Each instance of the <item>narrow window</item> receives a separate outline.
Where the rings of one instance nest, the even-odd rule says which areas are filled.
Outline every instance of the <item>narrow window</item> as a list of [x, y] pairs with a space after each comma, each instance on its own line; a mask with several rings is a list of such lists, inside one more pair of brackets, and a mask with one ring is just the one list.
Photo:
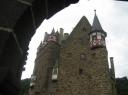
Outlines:
[[101, 39], [101, 34], [97, 34], [97, 39], [101, 40], [99, 39]]
[[101, 36], [101, 39], [105, 41], [105, 37], [103, 36]]
[[36, 81], [36, 76], [34, 75], [31, 76], [31, 81]]
[[33, 82], [30, 83], [30, 88], [33, 89], [34, 89], [35, 83]]
[[84, 26], [83, 31], [86, 31], [86, 28]]
[[34, 88], [36, 79], [37, 79], [35, 75], [32, 75], [31, 77], [30, 88], [33, 89]]
[[79, 75], [83, 74], [83, 69], [80, 68], [79, 71]]
[[52, 73], [52, 81], [57, 81], [58, 73], [58, 68], [56, 67], [54, 67]]
[[91, 37], [93, 38], [92, 39], [93, 41], [97, 39], [96, 35]]

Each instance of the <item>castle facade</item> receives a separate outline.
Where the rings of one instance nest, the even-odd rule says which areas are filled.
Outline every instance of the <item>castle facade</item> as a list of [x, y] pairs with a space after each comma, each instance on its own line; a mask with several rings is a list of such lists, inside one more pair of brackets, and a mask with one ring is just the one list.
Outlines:
[[70, 35], [68, 33], [64, 33], [64, 29], [60, 28], [60, 31], [55, 32], [54, 28], [51, 33], [52, 34], [45, 33], [44, 41], [40, 43], [39, 48], [38, 46], [37, 56], [35, 61], [35, 65], [32, 77], [31, 76], [30, 91], [30, 95], [116, 95], [115, 86], [115, 75], [113, 59], [112, 57], [110, 58], [111, 64], [111, 69], [109, 69], [108, 60], [108, 53], [106, 47], [105, 39], [107, 35], [107, 33], [103, 30], [96, 14], [95, 12], [94, 20], [92, 26], [90, 24], [86, 17], [84, 15], [73, 30]]

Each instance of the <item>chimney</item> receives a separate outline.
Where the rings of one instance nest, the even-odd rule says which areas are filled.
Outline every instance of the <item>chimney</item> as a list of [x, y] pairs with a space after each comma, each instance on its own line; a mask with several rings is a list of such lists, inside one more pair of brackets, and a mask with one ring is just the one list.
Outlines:
[[48, 34], [49, 33], [45, 32], [44, 37], [44, 41], [42, 42], [46, 42], [48, 38]]
[[60, 32], [59, 41], [60, 45], [63, 39], [64, 35], [64, 33], [63, 35], [64, 29], [62, 28], [60, 28]]
[[115, 77], [115, 71], [114, 64], [113, 57], [110, 57], [111, 70], [111, 74], [114, 79]]

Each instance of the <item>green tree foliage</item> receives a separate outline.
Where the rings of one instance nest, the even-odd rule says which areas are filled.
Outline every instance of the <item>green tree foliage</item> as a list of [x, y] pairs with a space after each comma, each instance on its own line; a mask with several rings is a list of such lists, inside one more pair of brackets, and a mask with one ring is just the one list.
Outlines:
[[118, 95], [128, 95], [128, 79], [125, 77], [121, 78], [117, 78], [116, 80], [117, 94]]
[[30, 82], [30, 78], [26, 78], [28, 79], [21, 80], [21, 89], [19, 95], [24, 95], [28, 93]]

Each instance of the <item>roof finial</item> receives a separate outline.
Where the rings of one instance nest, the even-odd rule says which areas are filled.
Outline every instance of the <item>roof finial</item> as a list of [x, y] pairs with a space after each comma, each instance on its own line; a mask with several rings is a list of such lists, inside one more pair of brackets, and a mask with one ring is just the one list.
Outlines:
[[96, 8], [94, 11], [96, 15]]
[[92, 31], [99, 30], [103, 30], [100, 23], [98, 18], [96, 14], [96, 10], [94, 10], [95, 13], [93, 22], [92, 27]]

